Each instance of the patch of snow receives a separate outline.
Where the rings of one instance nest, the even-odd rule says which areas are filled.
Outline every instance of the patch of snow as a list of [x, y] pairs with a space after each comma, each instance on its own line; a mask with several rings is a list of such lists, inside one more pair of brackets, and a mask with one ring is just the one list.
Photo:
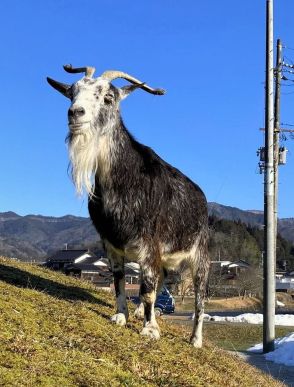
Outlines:
[[277, 306], [279, 306], [284, 307], [285, 305], [285, 304], [278, 300], [276, 302]]
[[[205, 314], [204, 312], [203, 316], [203, 320], [205, 321], [209, 321], [211, 320], [211, 316], [209, 314]], [[195, 313], [193, 313], [190, 318], [192, 320], [194, 320], [195, 316]]]
[[[283, 364], [287, 366], [294, 366], [294, 333], [290, 333], [290, 334], [284, 337], [275, 340], [275, 350], [264, 355], [267, 360], [272, 361], [278, 364]], [[263, 344], [256, 344], [256, 345], [248, 349], [248, 351], [257, 353], [261, 353], [263, 349]]]
[[[251, 313], [246, 313], [236, 316], [211, 316], [207, 314], [204, 314], [204, 321], [226, 322], [237, 323], [260, 324], [264, 323], [263, 322], [263, 314], [255, 313], [257, 314]], [[294, 326], [294, 315], [290, 314], [278, 314], [280, 315], [275, 315], [275, 325], [290, 326]], [[194, 318], [194, 313], [191, 317], [192, 321]]]
[[222, 322], [222, 321], [238, 323], [260, 324], [262, 324], [263, 320], [263, 315], [261, 314], [246, 313], [236, 316], [211, 316], [211, 321]]
[[248, 349], [247, 350], [247, 351], [257, 353], [262, 353], [263, 351], [263, 345], [264, 344], [260, 343], [258, 344], [257, 344], [253, 346]]

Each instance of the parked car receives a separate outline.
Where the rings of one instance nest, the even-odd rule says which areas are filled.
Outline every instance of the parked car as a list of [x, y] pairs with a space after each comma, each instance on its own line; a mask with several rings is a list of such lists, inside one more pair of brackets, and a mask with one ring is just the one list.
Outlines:
[[[157, 317], [165, 313], [167, 314], [172, 313], [174, 313], [175, 309], [175, 302], [174, 298], [167, 288], [164, 286], [160, 292], [157, 296], [155, 304], [155, 314]], [[140, 303], [140, 297], [136, 296], [131, 296], [129, 299], [134, 303], [137, 305]]]

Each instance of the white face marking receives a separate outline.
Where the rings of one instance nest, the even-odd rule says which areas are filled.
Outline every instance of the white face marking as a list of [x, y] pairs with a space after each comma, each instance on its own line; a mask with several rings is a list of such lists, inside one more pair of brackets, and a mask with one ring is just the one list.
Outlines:
[[70, 133], [68, 137], [69, 149], [69, 157], [71, 162], [73, 178], [78, 194], [82, 194], [85, 187], [86, 192], [92, 195], [94, 190], [94, 176], [99, 168], [99, 175], [102, 180], [110, 176], [110, 157], [115, 158], [115, 152], [111, 151], [113, 143], [111, 132], [116, 117], [114, 113], [118, 113], [119, 93], [115, 94], [115, 90], [110, 87], [110, 82], [100, 78], [94, 79], [84, 77], [72, 86], [72, 91], [73, 95], [71, 107], [72, 110], [82, 108], [85, 113], [80, 116], [69, 118], [69, 125]]
[[[94, 79], [84, 77], [73, 85], [72, 89], [73, 93], [71, 108], [83, 108], [85, 112], [83, 116], [79, 118], [78, 123], [85, 123], [85, 127], [94, 123], [99, 113], [101, 106], [104, 106], [104, 97], [108, 90], [110, 85], [109, 82], [100, 78]], [[74, 130], [75, 126], [69, 123], [69, 127]], [[84, 130], [84, 126], [81, 126], [80, 131]]]

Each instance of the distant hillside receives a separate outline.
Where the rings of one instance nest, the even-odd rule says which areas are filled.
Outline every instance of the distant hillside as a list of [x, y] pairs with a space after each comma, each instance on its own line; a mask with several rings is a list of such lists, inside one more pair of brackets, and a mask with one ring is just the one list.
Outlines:
[[0, 213], [0, 254], [10, 257], [15, 257], [23, 259], [41, 259], [47, 255], [59, 249], [64, 248], [65, 242], [70, 247], [81, 247], [95, 244], [100, 239], [91, 222], [88, 218], [71, 216], [71, 215], [60, 217], [50, 217], [38, 215], [34, 215], [20, 216], [12, 212]]
[[[255, 210], [242, 210], [234, 207], [226, 206], [216, 203], [212, 202], [208, 204], [209, 208], [209, 213], [221, 219], [224, 219], [236, 221], [240, 220], [241, 222], [251, 226], [255, 226], [260, 227], [263, 225], [263, 212]], [[281, 236], [286, 239], [294, 243], [294, 218], [287, 218], [283, 219], [279, 219], [278, 226], [278, 230]]]
[[[212, 215], [209, 222], [210, 230], [209, 252], [212, 260], [220, 260], [218, 259], [233, 261], [243, 260], [255, 266], [260, 266], [264, 240], [264, 234], [262, 228], [249, 225], [238, 220], [221, 219]], [[281, 260], [287, 260], [287, 268], [290, 270], [294, 269], [294, 245], [285, 239], [279, 234], [277, 240], [277, 262], [279, 266]]]
[[212, 335], [204, 329], [204, 348], [196, 349], [188, 344], [189, 336], [183, 329], [159, 319], [162, 335], [161, 340], [155, 341], [142, 337], [139, 333], [142, 328], [142, 322], [135, 319], [131, 312], [128, 327], [124, 328], [110, 323], [110, 317], [115, 311], [113, 294], [99, 290], [89, 283], [32, 265], [0, 258], [0, 294], [0, 311], [1, 340], [0, 355], [0, 386], [36, 386], [65, 386], [69, 387], [80, 386], [136, 386], [209, 386], [216, 387], [224, 385], [229, 386], [282, 386], [282, 384], [247, 364], [238, 357], [220, 349], [209, 340], [211, 336], [218, 337], [218, 330]]
[[[89, 218], [79, 217], [69, 215], [61, 217], [52, 217], [37, 215], [33, 215], [21, 216], [13, 212], [0, 213], [0, 254], [10, 257], [16, 257], [24, 260], [29, 259], [41, 260], [46, 256], [57, 250], [62, 249], [66, 243], [70, 248], [91, 247], [97, 245], [99, 238]], [[236, 221], [240, 221], [247, 225], [261, 227], [263, 223], [263, 214], [259, 211], [246, 211], [216, 203], [209, 203], [209, 213], [221, 219]], [[294, 218], [279, 220], [279, 231], [284, 238], [294, 243]]]
[[260, 211], [254, 211], [256, 210], [248, 211], [242, 210], [234, 207], [226, 206], [214, 202], [208, 203], [209, 210], [209, 214], [217, 217], [221, 219], [224, 219], [236, 221], [240, 220], [243, 223], [253, 226], [261, 226], [263, 223], [263, 213]]
[[286, 239], [294, 243], [294, 218], [284, 218], [279, 221], [279, 231], [282, 236]]

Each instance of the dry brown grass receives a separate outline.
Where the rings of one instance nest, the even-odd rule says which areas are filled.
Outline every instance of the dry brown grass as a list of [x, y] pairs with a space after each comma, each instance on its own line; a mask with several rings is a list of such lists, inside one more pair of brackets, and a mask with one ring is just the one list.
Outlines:
[[254, 297], [248, 297], [244, 298], [240, 297], [230, 297], [232, 298], [224, 299], [214, 299], [208, 302], [206, 305], [209, 309], [216, 308], [214, 309], [223, 310], [221, 309], [227, 310], [232, 309], [257, 310], [261, 308], [261, 301], [258, 299]]
[[[247, 297], [243, 299], [242, 297], [232, 297], [230, 298], [215, 298], [211, 299], [205, 303], [205, 311], [209, 312], [210, 311], [235, 310], [254, 311], [258, 311], [261, 309], [262, 305], [260, 300], [254, 297]], [[194, 297], [187, 297], [182, 305], [180, 298], [176, 297], [176, 311], [180, 312], [181, 311], [194, 311]]]
[[285, 308], [294, 309], [294, 301], [291, 295], [287, 293], [280, 292], [276, 292], [277, 300], [285, 304]]
[[8, 259], [0, 259], [0, 323], [1, 327], [0, 342], [0, 384], [6, 386], [188, 386], [281, 386], [279, 383], [207, 341], [202, 349], [195, 350], [188, 343], [188, 334], [185, 329], [169, 325], [161, 320], [162, 337], [160, 341], [151, 341], [138, 335], [142, 324], [131, 318], [126, 329], [110, 324], [109, 319], [113, 311], [114, 301], [112, 295], [95, 289], [92, 285], [51, 271], [27, 264], [13, 262]]

